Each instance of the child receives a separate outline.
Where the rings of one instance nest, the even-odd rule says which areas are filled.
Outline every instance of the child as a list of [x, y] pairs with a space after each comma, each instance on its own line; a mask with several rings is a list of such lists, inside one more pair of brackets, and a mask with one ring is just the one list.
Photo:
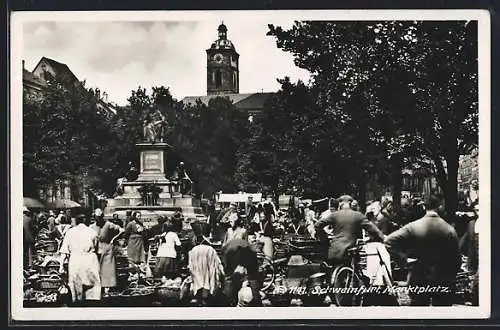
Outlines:
[[177, 275], [176, 262], [177, 254], [176, 247], [182, 246], [173, 224], [169, 221], [164, 224], [164, 229], [163, 233], [159, 236], [160, 240], [160, 244], [158, 248], [155, 275], [156, 278], [161, 278], [164, 276], [170, 279], [174, 279]]

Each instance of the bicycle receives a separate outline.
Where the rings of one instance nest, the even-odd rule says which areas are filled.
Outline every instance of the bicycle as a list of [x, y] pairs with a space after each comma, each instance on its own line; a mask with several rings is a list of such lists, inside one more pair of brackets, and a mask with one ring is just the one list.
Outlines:
[[[365, 240], [357, 240], [354, 246], [347, 249], [347, 258], [348, 262], [334, 267], [325, 262], [323, 264], [328, 270], [332, 270], [330, 283], [333, 287], [333, 299], [337, 306], [362, 306], [365, 302], [365, 293], [377, 292], [380, 287], [373, 289], [375, 280], [381, 275], [382, 276], [383, 286], [387, 286], [384, 291], [394, 295], [395, 290], [391, 273], [378, 248], [376, 253], [368, 253], [364, 252]], [[372, 278], [368, 278], [363, 272], [362, 265], [366, 265], [367, 259], [369, 255], [374, 255], [378, 256], [379, 264], [377, 271]]]

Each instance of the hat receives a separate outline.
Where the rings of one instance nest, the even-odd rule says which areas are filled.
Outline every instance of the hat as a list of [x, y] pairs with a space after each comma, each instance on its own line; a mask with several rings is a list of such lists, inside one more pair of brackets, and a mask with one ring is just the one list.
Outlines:
[[309, 263], [308, 262], [302, 255], [292, 255], [289, 260], [287, 264], [287, 266], [303, 266]]
[[230, 204], [230, 208], [232, 206], [236, 207], [238, 205], [234, 202], [231, 202]]
[[29, 212], [28, 213], [30, 212], [28, 208], [25, 206], [23, 206], [23, 213]]
[[354, 199], [349, 195], [343, 195], [341, 196], [337, 199], [339, 203], [342, 202], [352, 202]]

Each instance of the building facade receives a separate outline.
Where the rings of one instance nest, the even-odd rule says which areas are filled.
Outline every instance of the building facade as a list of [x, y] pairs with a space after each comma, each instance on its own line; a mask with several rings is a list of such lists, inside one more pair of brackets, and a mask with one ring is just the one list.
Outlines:
[[[67, 65], [46, 57], [41, 59], [32, 71], [27, 70], [23, 60], [23, 93], [25, 97], [35, 99], [35, 101], [42, 99], [44, 92], [49, 86], [47, 82], [52, 77], [60, 81], [71, 84], [77, 87], [85, 88], [84, 85], [69, 68]], [[90, 187], [86, 182], [86, 176], [82, 174], [82, 179], [79, 186], [72, 186], [69, 181], [59, 180], [38, 189], [38, 197], [46, 202], [50, 203], [58, 199], [70, 199], [79, 202], [85, 206], [93, 205], [99, 197]], [[102, 96], [98, 89], [88, 91], [95, 97], [97, 107], [97, 111], [103, 111], [109, 117], [115, 115], [118, 108], [108, 101], [104, 92]]]
[[198, 100], [207, 105], [210, 99], [217, 97], [228, 97], [237, 109], [247, 113], [250, 120], [255, 116], [261, 113], [266, 101], [275, 94], [262, 92], [252, 93], [239, 93], [240, 82], [239, 71], [239, 56], [232, 41], [227, 38], [227, 28], [223, 23], [218, 26], [218, 39], [214, 41], [206, 51], [206, 63], [207, 67], [206, 71], [207, 91], [207, 95], [195, 96], [187, 96], [181, 101], [186, 105], [195, 105]]
[[479, 174], [478, 149], [476, 148], [469, 154], [460, 156], [459, 160], [458, 181], [458, 186], [459, 194], [461, 198], [465, 198], [467, 202], [472, 203], [478, 202], [479, 196]]

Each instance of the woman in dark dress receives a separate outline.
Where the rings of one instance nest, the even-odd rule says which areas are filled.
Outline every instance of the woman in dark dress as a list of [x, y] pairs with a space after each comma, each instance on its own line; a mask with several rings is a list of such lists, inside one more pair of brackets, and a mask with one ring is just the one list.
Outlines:
[[272, 239], [274, 235], [274, 228], [273, 224], [274, 218], [274, 210], [270, 204], [264, 204], [263, 208], [264, 210], [264, 218], [260, 225], [261, 242], [263, 243], [263, 247], [262, 251], [266, 257], [272, 260], [274, 252], [274, 248]]
[[146, 262], [146, 258], [144, 240], [144, 232], [145, 228], [140, 219], [140, 212], [134, 212], [130, 220], [125, 229], [124, 237], [128, 239], [127, 248], [127, 255], [130, 261], [136, 264], [142, 264]]

